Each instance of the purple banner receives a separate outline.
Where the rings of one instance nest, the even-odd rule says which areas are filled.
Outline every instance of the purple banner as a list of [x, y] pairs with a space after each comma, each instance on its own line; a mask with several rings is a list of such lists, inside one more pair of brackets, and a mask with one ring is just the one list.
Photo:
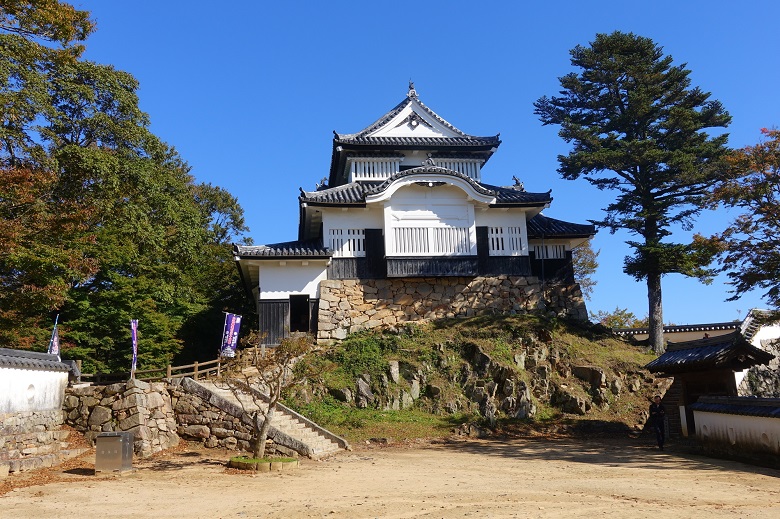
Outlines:
[[242, 316], [230, 313], [226, 313], [225, 322], [223, 330], [223, 336], [220, 354], [223, 357], [233, 358], [235, 355]]
[[131, 329], [132, 345], [132, 349], [133, 353], [132, 356], [132, 360], [131, 373], [135, 373], [137, 364], [138, 344], [138, 320], [133, 318], [130, 322]]

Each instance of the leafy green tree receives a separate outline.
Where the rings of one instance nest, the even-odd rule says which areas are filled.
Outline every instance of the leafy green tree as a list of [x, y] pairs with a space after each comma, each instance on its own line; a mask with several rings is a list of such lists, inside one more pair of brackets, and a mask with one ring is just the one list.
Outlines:
[[616, 307], [614, 311], [610, 312], [600, 310], [595, 313], [591, 312], [590, 317], [591, 320], [610, 328], [643, 328], [648, 326], [648, 318], [638, 319], [635, 314], [627, 309]]
[[712, 137], [703, 130], [728, 126], [731, 118], [718, 101], [709, 100], [710, 94], [692, 86], [685, 64], [675, 65], [651, 39], [621, 32], [609, 34], [598, 34], [589, 47], [577, 46], [571, 52], [572, 65], [581, 69], [580, 74], [572, 72], [560, 78], [561, 97], [543, 97], [535, 102], [535, 111], [544, 125], [560, 125], [559, 135], [574, 146], [567, 156], [559, 156], [559, 173], [566, 179], [584, 178], [598, 188], [617, 191], [617, 198], [605, 208], [605, 218], [594, 223], [611, 231], [625, 230], [639, 239], [626, 242], [635, 250], [624, 262], [624, 272], [647, 283], [650, 327], [650, 344], [657, 353], [664, 351], [661, 278], [666, 274], [679, 273], [708, 281], [711, 271], [706, 269], [715, 252], [703, 239], [688, 244], [667, 242], [674, 226], [689, 230], [702, 209], [708, 194], [723, 175], [722, 160], [728, 151], [726, 135]]
[[[138, 108], [138, 82], [128, 73], [82, 59], [83, 42], [94, 28], [88, 13], [54, 0], [0, 1], [0, 169], [0, 211], [6, 218], [0, 229], [0, 245], [7, 246], [0, 256], [0, 338], [15, 346], [44, 348], [54, 311], [60, 311], [62, 349], [66, 355], [83, 360], [85, 370], [128, 370], [130, 354], [129, 319], [139, 319], [139, 369], [162, 366], [183, 350], [186, 338], [193, 338], [191, 323], [204, 314], [219, 315], [236, 302], [227, 292], [238, 285], [228, 240], [241, 241], [246, 230], [241, 209], [233, 196], [218, 187], [195, 183], [183, 158], [149, 131], [149, 116]], [[213, 334], [219, 337], [222, 326], [218, 323]]]
[[47, 341], [51, 319], [45, 310], [62, 307], [74, 280], [86, 279], [95, 272], [96, 261], [82, 253], [84, 249], [92, 246], [94, 235], [87, 225], [93, 210], [76, 200], [63, 200], [53, 195], [57, 177], [50, 171], [22, 167], [0, 168], [0, 342], [27, 348]]
[[591, 245], [591, 240], [587, 240], [572, 249], [574, 275], [576, 280], [580, 287], [584, 298], [589, 300], [592, 294], [597, 281], [593, 278], [598, 267], [598, 258], [600, 250], [594, 251]]
[[754, 146], [748, 146], [734, 152], [730, 158], [730, 173], [728, 179], [715, 191], [713, 199], [742, 211], [726, 230], [714, 238], [723, 250], [722, 265], [727, 273], [734, 288], [731, 300], [736, 300], [746, 292], [756, 289], [763, 290], [765, 299], [776, 311], [780, 312], [780, 129], [762, 129], [763, 140]]

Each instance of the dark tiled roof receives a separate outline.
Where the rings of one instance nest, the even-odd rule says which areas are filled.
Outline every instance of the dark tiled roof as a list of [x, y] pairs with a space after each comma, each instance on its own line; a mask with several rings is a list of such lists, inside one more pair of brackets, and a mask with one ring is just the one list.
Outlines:
[[69, 371], [69, 365], [59, 361], [57, 356], [46, 353], [12, 349], [0, 348], [0, 367], [45, 371], [50, 371], [65, 372]]
[[[740, 328], [741, 322], [727, 322], [723, 323], [712, 323], [668, 326], [664, 326], [663, 330], [665, 334], [670, 333], [701, 332], [725, 330], [736, 330]], [[649, 328], [614, 328], [613, 332], [621, 336], [634, 335], [649, 334]]]
[[668, 374], [703, 371], [715, 369], [733, 369], [737, 372], [755, 365], [766, 364], [775, 357], [771, 354], [749, 344], [737, 331], [729, 334], [715, 337], [676, 343], [668, 343], [666, 352], [645, 366], [651, 372]]
[[397, 146], [423, 146], [438, 147], [447, 146], [470, 147], [478, 147], [497, 146], [501, 141], [497, 136], [489, 137], [476, 137], [472, 136], [462, 137], [359, 137], [355, 138], [338, 135], [334, 140], [338, 144]]
[[448, 169], [436, 166], [422, 166], [402, 171], [394, 174], [381, 183], [366, 190], [366, 194], [377, 194], [387, 189], [393, 183], [397, 180], [403, 178], [423, 174], [435, 174], [449, 176], [460, 179], [468, 183], [478, 192], [485, 195], [492, 196], [496, 194], [492, 191], [464, 174]]
[[547, 217], [542, 214], [538, 214], [528, 222], [528, 238], [556, 237], [586, 237], [595, 235], [595, 226], [588, 224], [579, 224], [567, 222]]
[[780, 419], [780, 398], [774, 398], [730, 397], [706, 396], [701, 396], [697, 402], [689, 406], [691, 409], [706, 412], [762, 417], [771, 417]]
[[334, 205], [358, 205], [365, 204], [366, 196], [382, 192], [398, 179], [421, 174], [438, 174], [458, 178], [470, 184], [477, 192], [490, 196], [496, 196], [496, 205], [524, 205], [537, 207], [545, 205], [551, 201], [550, 193], [531, 193], [507, 187], [501, 187], [482, 184], [459, 172], [435, 166], [423, 166], [402, 171], [394, 174], [386, 180], [381, 182], [355, 182], [332, 188], [311, 192], [301, 191], [300, 202]]
[[327, 248], [323, 247], [321, 240], [314, 240], [310, 241], [293, 241], [267, 245], [251, 246], [234, 245], [234, 253], [242, 258], [262, 257], [318, 257], [322, 258], [331, 256], [331, 252]]
[[365, 197], [366, 189], [380, 184], [380, 182], [353, 182], [351, 183], [331, 188], [324, 189], [312, 192], [308, 192], [301, 190], [300, 201], [308, 203], [335, 205], [361, 205], [365, 204]]

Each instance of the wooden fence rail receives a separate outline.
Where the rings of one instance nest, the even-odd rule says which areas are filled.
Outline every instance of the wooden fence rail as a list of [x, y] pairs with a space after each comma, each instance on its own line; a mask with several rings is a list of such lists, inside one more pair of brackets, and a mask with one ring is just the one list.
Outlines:
[[[177, 366], [167, 365], [166, 367], [135, 371], [135, 379], [148, 382], [159, 381], [165, 379], [191, 377], [196, 380], [213, 376], [219, 376], [226, 365], [238, 364], [243, 367], [253, 364], [259, 355], [264, 354], [257, 348], [237, 350], [235, 358], [218, 358], [210, 361], [202, 362], [197, 361], [191, 364]], [[96, 384], [114, 383], [128, 380], [132, 377], [130, 372], [118, 372], [116, 373], [107, 373], [81, 374], [81, 379]], [[77, 359], [76, 364], [81, 370], [81, 361]]]

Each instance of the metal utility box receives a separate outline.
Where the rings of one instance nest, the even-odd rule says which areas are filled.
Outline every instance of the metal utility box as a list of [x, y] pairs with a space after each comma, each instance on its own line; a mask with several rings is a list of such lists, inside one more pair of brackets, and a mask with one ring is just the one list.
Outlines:
[[121, 472], [132, 469], [133, 443], [134, 433], [126, 432], [109, 432], [107, 433], [100, 433], [96, 438], [96, 452], [95, 473], [106, 472]]

